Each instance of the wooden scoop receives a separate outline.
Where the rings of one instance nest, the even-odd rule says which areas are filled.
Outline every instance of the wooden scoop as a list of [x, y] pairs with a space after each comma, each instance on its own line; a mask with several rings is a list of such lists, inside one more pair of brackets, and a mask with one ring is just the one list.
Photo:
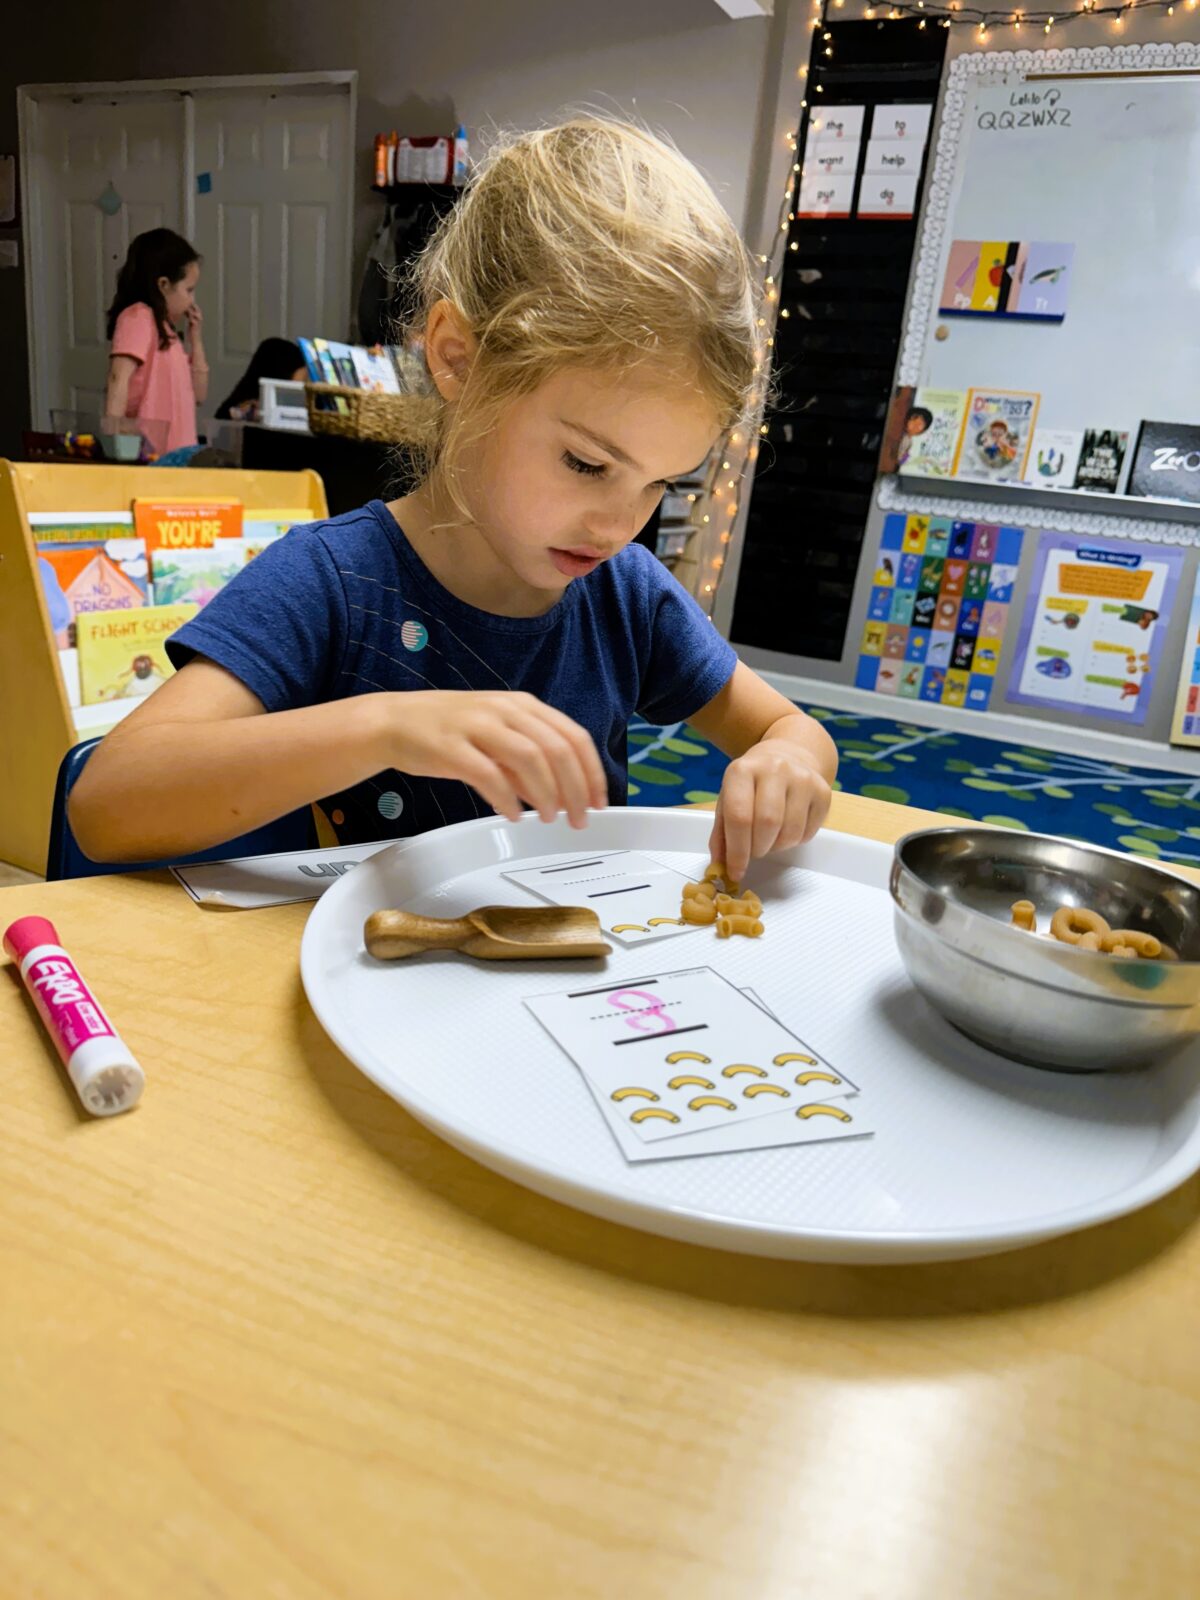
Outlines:
[[382, 910], [370, 915], [363, 928], [367, 951], [377, 959], [396, 959], [427, 950], [455, 950], [484, 960], [507, 960], [559, 958], [593, 958], [608, 955], [611, 947], [603, 940], [597, 913], [587, 908], [495, 906], [476, 909], [457, 919], [437, 919], [394, 910]]

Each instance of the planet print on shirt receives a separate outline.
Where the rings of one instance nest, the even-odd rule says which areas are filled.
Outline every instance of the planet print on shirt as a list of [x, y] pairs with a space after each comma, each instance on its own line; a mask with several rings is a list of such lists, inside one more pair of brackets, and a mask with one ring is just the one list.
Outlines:
[[401, 627], [401, 641], [405, 648], [413, 652], [417, 652], [425, 648], [428, 642], [428, 632], [425, 626], [419, 622], [410, 619], [404, 621]]
[[377, 807], [381, 815], [389, 820], [395, 820], [400, 816], [404, 808], [404, 802], [402, 797], [394, 791], [389, 791], [380, 795], [377, 803]]

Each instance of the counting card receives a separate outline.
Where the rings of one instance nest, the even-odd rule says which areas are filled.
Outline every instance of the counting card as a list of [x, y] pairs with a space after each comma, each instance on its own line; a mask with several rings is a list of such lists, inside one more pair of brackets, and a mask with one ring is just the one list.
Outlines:
[[870, 1132], [857, 1103], [843, 1104], [858, 1088], [768, 1013], [710, 968], [696, 968], [605, 985], [594, 985], [526, 1000], [526, 1005], [582, 1071], [623, 1152], [632, 1160], [671, 1155], [705, 1154], [777, 1144], [807, 1142]]
[[534, 864], [503, 874], [507, 879], [550, 903], [563, 906], [588, 906], [597, 911], [605, 934], [628, 946], [697, 931], [694, 925], [684, 923], [679, 915], [683, 891], [690, 879], [635, 852], [619, 851], [565, 858], [561, 855], [544, 858]]

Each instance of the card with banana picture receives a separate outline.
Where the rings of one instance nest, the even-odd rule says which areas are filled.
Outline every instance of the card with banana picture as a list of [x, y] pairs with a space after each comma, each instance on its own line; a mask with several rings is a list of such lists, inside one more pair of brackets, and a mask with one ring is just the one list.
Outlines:
[[690, 881], [685, 875], [634, 851], [610, 851], [572, 857], [548, 856], [503, 874], [509, 881], [547, 902], [566, 907], [587, 906], [597, 911], [605, 936], [627, 947], [697, 931], [694, 925], [682, 921], [680, 908], [683, 891]]
[[607, 984], [593, 984], [525, 1000], [527, 1007], [581, 1071], [624, 1155], [634, 1161], [817, 1142], [871, 1133], [856, 1084], [834, 1068], [761, 1005], [710, 968], [701, 967]]

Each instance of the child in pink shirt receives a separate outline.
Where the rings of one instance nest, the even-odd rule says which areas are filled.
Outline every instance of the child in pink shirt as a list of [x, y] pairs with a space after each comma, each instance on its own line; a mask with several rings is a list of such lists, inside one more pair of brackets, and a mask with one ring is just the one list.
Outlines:
[[[201, 334], [202, 315], [194, 297], [200, 273], [198, 254], [186, 240], [169, 229], [159, 228], [138, 235], [131, 243], [108, 314], [107, 331], [111, 346], [105, 405], [106, 416], [140, 418], [167, 424], [165, 439], [158, 433], [152, 441], [158, 453], [197, 444], [196, 405], [206, 398], [209, 372]], [[186, 347], [175, 326], [186, 317], [190, 349]]]

